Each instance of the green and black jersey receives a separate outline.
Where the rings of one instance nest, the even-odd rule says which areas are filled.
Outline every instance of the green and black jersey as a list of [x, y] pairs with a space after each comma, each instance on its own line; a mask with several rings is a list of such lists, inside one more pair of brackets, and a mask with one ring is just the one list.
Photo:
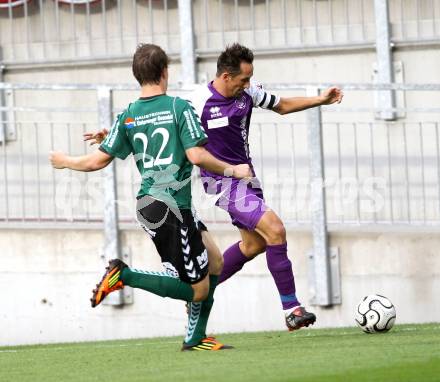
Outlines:
[[106, 138], [101, 144], [100, 149], [112, 156], [124, 159], [131, 153], [133, 154], [137, 167], [142, 177], [141, 187], [138, 194], [138, 198], [146, 194], [182, 209], [191, 209], [191, 177], [192, 165], [188, 160], [185, 153], [186, 149], [202, 145], [207, 142], [207, 137], [200, 125], [197, 116], [194, 112], [192, 106], [185, 101], [177, 97], [171, 97], [164, 94], [146, 98], [141, 98], [129, 105], [127, 109], [117, 116], [115, 123]]

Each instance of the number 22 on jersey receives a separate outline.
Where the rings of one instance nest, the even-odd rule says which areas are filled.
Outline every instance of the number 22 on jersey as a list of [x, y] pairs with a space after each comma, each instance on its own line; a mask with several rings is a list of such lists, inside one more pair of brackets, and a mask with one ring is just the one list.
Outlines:
[[156, 159], [148, 153], [148, 144], [149, 140], [146, 134], [141, 132], [137, 133], [133, 136], [133, 141], [140, 140], [143, 144], [143, 155], [142, 159], [144, 168], [151, 168], [157, 165], [167, 165], [172, 163], [173, 154], [165, 158], [162, 157], [163, 152], [165, 149], [169, 140], [169, 133], [167, 129], [161, 127], [156, 129], [155, 129], [151, 135], [150, 139], [153, 139], [154, 136], [158, 134], [162, 136], [162, 143], [160, 148], [157, 154]]

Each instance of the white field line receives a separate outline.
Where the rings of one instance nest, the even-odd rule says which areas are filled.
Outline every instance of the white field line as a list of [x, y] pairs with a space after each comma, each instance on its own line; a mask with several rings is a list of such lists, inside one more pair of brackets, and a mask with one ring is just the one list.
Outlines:
[[[0, 353], [17, 353], [21, 352], [42, 351], [59, 351], [77, 349], [83, 346], [87, 346], [87, 343], [80, 343], [75, 346], [51, 347], [47, 347], [27, 349], [16, 349], [0, 350]], [[144, 343], [122, 344], [105, 344], [93, 345], [93, 348], [110, 348], [137, 347], [144, 346], [164, 344], [181, 344], [181, 341], [155, 341], [153, 342], [149, 341]], [[440, 330], [440, 325], [427, 328], [419, 328], [413, 327], [403, 328], [399, 328], [398, 331], [412, 331], [435, 330]], [[316, 333], [312, 328], [312, 330], [299, 336], [299, 338], [310, 337], [318, 337], [320, 333]], [[351, 335], [356, 334], [352, 332], [337, 332], [338, 336]]]
[[[433, 326], [428, 328], [422, 327], [424, 328], [412, 327], [404, 328], [400, 328], [396, 329], [400, 332], [413, 331], [435, 330], [440, 330], [440, 325], [436, 325], [438, 326]], [[300, 336], [297, 336], [301, 338], [304, 337], [317, 337], [321, 334], [314, 332], [315, 328], [311, 328], [311, 330], [306, 333], [302, 332]], [[341, 335], [352, 335], [357, 333], [351, 332], [337, 332], [338, 336]], [[326, 328], [326, 329], [330, 329], [331, 331], [331, 328]], [[320, 329], [324, 329], [325, 328], [318, 328]]]
[[[22, 352], [45, 351], [59, 351], [77, 349], [87, 344], [85, 343], [74, 346], [52, 347], [49, 346], [47, 347], [27, 349], [7, 350], [0, 350], [0, 353], [15, 353]], [[148, 341], [148, 343], [121, 344], [107, 344], [93, 345], [93, 348], [110, 348], [131, 347], [135, 347], [144, 346], [152, 344], [152, 345], [165, 344], [181, 344], [181, 341], [158, 341], [152, 342]]]

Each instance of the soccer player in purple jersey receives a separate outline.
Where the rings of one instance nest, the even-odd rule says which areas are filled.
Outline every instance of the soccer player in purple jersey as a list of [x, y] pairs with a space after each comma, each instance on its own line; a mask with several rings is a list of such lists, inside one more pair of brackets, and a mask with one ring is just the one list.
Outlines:
[[[193, 92], [188, 99], [201, 119], [201, 123], [208, 137], [206, 149], [218, 159], [234, 164], [247, 163], [253, 168], [249, 151], [248, 136], [253, 106], [274, 111], [279, 114], [286, 114], [303, 110], [313, 107], [341, 102], [343, 95], [339, 88], [332, 87], [324, 91], [319, 97], [280, 97], [265, 91], [262, 86], [251, 83], [253, 72], [253, 52], [240, 44], [236, 43], [223, 50], [218, 59], [216, 78], [206, 86], [201, 87]], [[220, 195], [217, 204], [231, 215], [232, 223], [240, 230], [241, 240], [234, 244], [224, 252], [224, 267], [219, 279], [220, 284], [242, 269], [243, 265], [261, 253], [266, 252], [267, 265], [272, 275], [279, 293], [285, 316], [286, 325], [290, 331], [313, 324], [316, 319], [314, 314], [306, 311], [297, 298], [292, 266], [287, 254], [286, 230], [279, 216], [265, 204], [262, 188], [256, 176], [249, 182], [226, 179], [209, 171], [201, 169], [205, 189], [208, 193]]]

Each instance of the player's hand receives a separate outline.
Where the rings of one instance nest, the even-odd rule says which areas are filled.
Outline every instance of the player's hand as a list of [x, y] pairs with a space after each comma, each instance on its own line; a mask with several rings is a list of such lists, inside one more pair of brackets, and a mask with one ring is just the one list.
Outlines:
[[57, 169], [62, 169], [66, 167], [65, 164], [65, 160], [67, 156], [66, 154], [60, 151], [51, 151], [49, 154], [49, 162], [50, 160], [52, 166]]
[[233, 169], [232, 176], [239, 179], [246, 178], [251, 178], [253, 175], [250, 166], [247, 164], [241, 164], [233, 166]]
[[335, 103], [341, 103], [342, 99], [344, 95], [342, 91], [342, 90], [337, 87], [332, 87], [323, 91], [321, 95], [321, 105], [329, 105]]
[[99, 144], [105, 139], [109, 132], [106, 128], [103, 129], [97, 132], [91, 133], [84, 133], [83, 135], [84, 141], [90, 141], [90, 145]]

